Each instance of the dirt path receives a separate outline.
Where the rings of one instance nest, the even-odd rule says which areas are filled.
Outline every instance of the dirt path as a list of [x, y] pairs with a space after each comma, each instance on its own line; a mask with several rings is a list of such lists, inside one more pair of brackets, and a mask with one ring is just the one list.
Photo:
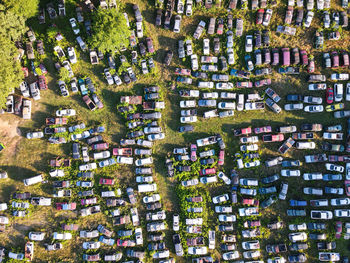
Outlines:
[[4, 144], [6, 148], [5, 148], [4, 152], [10, 155], [14, 155], [15, 153], [16, 146], [19, 141], [21, 138], [21, 133], [17, 125], [21, 122], [18, 120], [7, 120], [0, 118], [0, 142]]

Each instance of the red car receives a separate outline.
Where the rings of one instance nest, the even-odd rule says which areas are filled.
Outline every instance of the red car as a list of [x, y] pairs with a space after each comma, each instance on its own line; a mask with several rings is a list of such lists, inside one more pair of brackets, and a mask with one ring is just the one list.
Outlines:
[[265, 142], [276, 142], [283, 141], [284, 139], [284, 135], [282, 134], [277, 134], [275, 135], [269, 134], [265, 135], [263, 135], [262, 140]]
[[250, 205], [259, 206], [259, 200], [249, 198], [245, 198], [242, 200], [242, 204], [245, 205]]
[[191, 144], [190, 148], [191, 150], [191, 161], [195, 162], [197, 159], [197, 148], [196, 144]]
[[266, 133], [271, 132], [272, 130], [271, 126], [266, 126], [262, 127], [258, 127], [254, 129], [255, 134]]
[[315, 70], [315, 63], [314, 59], [310, 59], [308, 66], [308, 73], [313, 73]]
[[345, 183], [345, 191], [347, 196], [350, 196], [350, 180], [345, 180], [344, 185]]
[[118, 155], [125, 156], [131, 156], [132, 154], [132, 148], [113, 148], [113, 155], [115, 155], [120, 156]]
[[305, 50], [301, 50], [300, 52], [302, 64], [303, 66], [307, 66], [309, 62], [308, 63], [308, 59], [307, 54]]
[[95, 150], [105, 150], [109, 148], [109, 144], [107, 143], [98, 143], [100, 144], [96, 144], [92, 145], [92, 149]]
[[260, 9], [257, 11], [256, 24], [262, 24], [263, 20], [264, 13], [264, 9]]
[[338, 221], [337, 221], [335, 225], [335, 229], [336, 231], [335, 236], [337, 239], [341, 238], [342, 230], [342, 222]]
[[252, 133], [252, 131], [251, 127], [247, 127], [249, 128], [245, 128], [237, 129], [233, 130], [234, 136], [248, 135]]
[[224, 157], [225, 151], [224, 150], [220, 150], [219, 155], [218, 161], [218, 165], [224, 165]]
[[326, 100], [327, 104], [332, 104], [334, 101], [334, 91], [332, 87], [327, 87], [326, 94]]
[[102, 178], [100, 178], [99, 183], [101, 185], [114, 185], [114, 179]]
[[39, 82], [38, 80], [40, 90], [47, 90], [48, 88], [46, 78], [44, 75], [40, 75], [42, 76], [39, 76]]
[[202, 175], [207, 175], [216, 174], [216, 169], [214, 168], [209, 168], [205, 169], [201, 169], [199, 174]]
[[245, 221], [243, 225], [245, 228], [253, 227], [257, 227], [261, 225], [260, 220], [254, 221], [253, 221], [247, 220], [249, 221]]
[[147, 48], [149, 53], [153, 53], [154, 52], [154, 48], [152, 39], [149, 37], [147, 37], [146, 40]]

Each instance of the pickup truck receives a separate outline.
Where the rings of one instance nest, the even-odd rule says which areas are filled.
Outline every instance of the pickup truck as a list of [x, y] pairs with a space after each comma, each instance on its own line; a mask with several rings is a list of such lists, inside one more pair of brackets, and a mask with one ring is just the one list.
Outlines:
[[284, 154], [294, 145], [295, 141], [291, 138], [288, 138], [280, 147], [278, 150], [278, 152], [282, 153], [280, 154]]
[[262, 140], [265, 142], [276, 142], [283, 141], [284, 139], [284, 135], [282, 134], [277, 134], [275, 135], [269, 134], [265, 135], [263, 135]]
[[132, 154], [132, 148], [113, 148], [113, 155], [115, 155], [120, 156], [118, 155], [125, 156], [131, 156]]
[[156, 110], [163, 109], [165, 108], [165, 104], [164, 101], [146, 101], [148, 102], [143, 102], [143, 109], [146, 110]]
[[295, 140], [303, 140], [314, 139], [314, 133], [312, 132], [305, 132], [303, 133], [294, 133], [292, 134], [292, 138]]
[[285, 252], [287, 252], [287, 248], [286, 244], [274, 244], [272, 245], [267, 245], [266, 248], [266, 252], [270, 254], [274, 253], [275, 254]]
[[122, 103], [126, 103], [135, 105], [142, 104], [142, 96], [123, 96], [120, 98], [120, 102]]
[[317, 154], [315, 155], [306, 155], [305, 158], [305, 162], [307, 163], [311, 163], [324, 162], [328, 160], [326, 154]]
[[248, 135], [252, 133], [252, 131], [251, 127], [247, 127], [249, 128], [245, 128], [235, 129], [233, 130], [234, 136]]
[[46, 134], [47, 134], [63, 133], [67, 131], [65, 127], [56, 127], [58, 128], [45, 127], [44, 132]]
[[66, 125], [67, 123], [67, 118], [46, 118], [46, 125]]
[[331, 162], [350, 162], [350, 156], [343, 156], [333, 155], [329, 155], [328, 157], [328, 161]]
[[209, 145], [214, 144], [217, 142], [217, 137], [215, 136], [211, 136], [206, 138], [200, 139], [199, 138], [196, 142], [198, 147], [205, 146]]
[[91, 111], [95, 110], [96, 109], [96, 105], [95, 104], [90, 98], [88, 95], [84, 95], [86, 96], [83, 96], [83, 100]]

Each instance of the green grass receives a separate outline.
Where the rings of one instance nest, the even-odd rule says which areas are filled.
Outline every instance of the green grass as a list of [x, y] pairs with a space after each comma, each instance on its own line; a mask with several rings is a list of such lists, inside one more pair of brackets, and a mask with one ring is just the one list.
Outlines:
[[[24, 121], [13, 115], [1, 115], [1, 120], [8, 121], [10, 125], [18, 122], [19, 129], [23, 135], [30, 130], [43, 129], [46, 117], [52, 116], [58, 108], [71, 107], [77, 110], [78, 116], [70, 120], [68, 125], [83, 121], [89, 126], [104, 124], [107, 130], [103, 138], [113, 146], [119, 145], [119, 140], [124, 137], [127, 131], [123, 117], [117, 113], [116, 107], [121, 96], [127, 94], [142, 94], [143, 87], [154, 84], [161, 85], [166, 108], [162, 113], [162, 122], [166, 135], [166, 140], [157, 143], [153, 149], [155, 162], [156, 179], [171, 230], [172, 214], [180, 211], [180, 204], [175, 190], [178, 183], [174, 178], [167, 178], [164, 163], [168, 153], [176, 146], [187, 146], [199, 138], [212, 134], [221, 133], [227, 146], [224, 169], [227, 174], [235, 166], [234, 155], [239, 150], [239, 140], [233, 136], [232, 129], [241, 127], [270, 125], [274, 128], [286, 124], [296, 124], [299, 128], [302, 123], [321, 123], [325, 125], [341, 123], [346, 127], [346, 120], [334, 120], [332, 113], [310, 114], [299, 112], [283, 112], [277, 115], [267, 109], [261, 112], [235, 112], [234, 118], [201, 120], [195, 125], [195, 131], [184, 135], [178, 132], [180, 114], [179, 103], [180, 99], [176, 90], [171, 90], [172, 78], [171, 71], [178, 66], [190, 67], [190, 59], [180, 61], [176, 56], [177, 40], [186, 38], [192, 35], [199, 21], [203, 19], [208, 22], [211, 16], [227, 17], [224, 8], [218, 8], [208, 11], [199, 7], [192, 17], [183, 17], [181, 34], [177, 35], [170, 31], [154, 27], [155, 11], [153, 1], [123, 1], [122, 7], [126, 9], [132, 22], [133, 18], [131, 3], [138, 3], [144, 18], [145, 36], [151, 36], [157, 51], [154, 57], [157, 67], [157, 73], [146, 76], [142, 76], [137, 68], [139, 81], [135, 85], [107, 86], [103, 76], [103, 68], [107, 65], [105, 61], [96, 66], [91, 65], [87, 54], [82, 54], [76, 44], [75, 39], [67, 19], [75, 15], [75, 1], [66, 1], [67, 17], [58, 19], [54, 22], [65, 38], [59, 45], [63, 48], [73, 45], [78, 52], [78, 64], [72, 66], [76, 76], [89, 76], [98, 88], [98, 92], [105, 105], [104, 109], [94, 112], [89, 111], [79, 95], [73, 95], [69, 98], [60, 97], [57, 81], [58, 73], [54, 68], [54, 64], [57, 60], [52, 51], [55, 44], [45, 35], [49, 22], [48, 15], [46, 25], [38, 25], [35, 18], [30, 23], [36, 33], [38, 39], [43, 39], [47, 55], [39, 59], [49, 70], [49, 90], [42, 92], [42, 100], [33, 104], [32, 121]], [[13, 191], [29, 191], [33, 194], [49, 196], [52, 190], [45, 186], [24, 187], [22, 180], [40, 173], [49, 173], [49, 160], [58, 156], [71, 157], [71, 144], [61, 146], [51, 145], [43, 140], [27, 140], [21, 137], [10, 138], [1, 132], [1, 141], [7, 148], [0, 153], [0, 169], [8, 171], [10, 178], [3, 181], [0, 186], [1, 202], [10, 201]], [[60, 212], [53, 208], [41, 208], [35, 207], [31, 216], [23, 219], [11, 218], [11, 222], [4, 233], [0, 233], [0, 245], [22, 251], [28, 232], [32, 230], [46, 231], [48, 235], [60, 229], [60, 223], [65, 220], [77, 220], [76, 214], [69, 212]], [[320, 24], [321, 12], [317, 12], [311, 28], [306, 31], [298, 27], [295, 38], [271, 33], [271, 47], [297, 47], [305, 49], [315, 55], [318, 72], [330, 73], [321, 69], [321, 52], [313, 49], [313, 33]], [[47, 253], [41, 245], [36, 245], [34, 262], [80, 262], [82, 253], [81, 242], [75, 236], [72, 241], [66, 242], [62, 251]], [[290, 93], [297, 93], [324, 97], [325, 92], [308, 92], [305, 72], [299, 76], [283, 76], [275, 73], [272, 77], [273, 83], [271, 87], [283, 98]], [[250, 10], [233, 10], [232, 16], [244, 18], [244, 33], [240, 40], [235, 38], [236, 68], [244, 68], [244, 35], [263, 28], [248, 21], [255, 21], [255, 13]], [[287, 201], [279, 202], [262, 213], [261, 220], [264, 226], [280, 217], [285, 223], [303, 222], [303, 219], [286, 217]], [[118, 179], [118, 187], [122, 188], [124, 198], [126, 186], [136, 186], [132, 170], [123, 166], [108, 174]], [[312, 199], [307, 196], [301, 196], [300, 192], [305, 185], [320, 186], [321, 182], [306, 183], [298, 178], [283, 180], [289, 182], [288, 199]], [[263, 165], [256, 169], [239, 171], [240, 176], [260, 178], [277, 173], [280, 168], [276, 167], [268, 169]], [[289, 231], [285, 230], [267, 232], [262, 243], [262, 254], [267, 256], [263, 250], [266, 244], [281, 242], [287, 242], [286, 236]], [[110, 226], [110, 220], [101, 214], [93, 217], [79, 218], [80, 229], [95, 228], [100, 222]], [[343, 30], [344, 41], [326, 41], [325, 50], [340, 50], [348, 48], [349, 33]], [[266, 144], [258, 143], [263, 161], [276, 154], [280, 143]], [[283, 24], [286, 6], [280, 2], [273, 15], [270, 29], [274, 30], [277, 25]], [[171, 67], [167, 68], [161, 63], [167, 49], [173, 50], [175, 54]], [[304, 154], [311, 154], [315, 151], [303, 151], [293, 150], [287, 153], [287, 157], [303, 160]], [[313, 164], [301, 167], [302, 172], [319, 171], [325, 172], [322, 164]], [[307, 253], [313, 263], [317, 261], [316, 241], [310, 241], [310, 248]], [[207, 189], [211, 196], [229, 190], [221, 184]], [[349, 255], [347, 251], [348, 241], [337, 240], [337, 251]], [[203, 36], [199, 41], [194, 41], [194, 52], [201, 54]], [[167, 245], [174, 253], [171, 239], [173, 232], [167, 229], [166, 234]], [[209, 220], [209, 228], [214, 228], [217, 224], [215, 214]], [[317, 138], [317, 152], [321, 152], [322, 138]], [[329, 233], [334, 233], [334, 220], [328, 224]], [[141, 196], [138, 196], [140, 214], [144, 215], [145, 211], [140, 204]], [[236, 90], [237, 93], [249, 93], [254, 91], [245, 89]], [[332, 9], [339, 9], [339, 3], [332, 2]], [[221, 38], [221, 46], [224, 50], [225, 33]], [[218, 248], [214, 255], [219, 257], [221, 252]], [[101, 253], [108, 251], [108, 247], [102, 247]], [[264, 88], [259, 88], [258, 93], [263, 94]], [[88, 19], [88, 13], [84, 12], [84, 18]], [[213, 208], [212, 204], [208, 203], [209, 210]], [[178, 262], [184, 262], [182, 258], [177, 258]], [[285, 101], [281, 99], [280, 105], [284, 105]], [[338, 186], [342, 183], [331, 183]], [[235, 210], [241, 205], [235, 205]]]

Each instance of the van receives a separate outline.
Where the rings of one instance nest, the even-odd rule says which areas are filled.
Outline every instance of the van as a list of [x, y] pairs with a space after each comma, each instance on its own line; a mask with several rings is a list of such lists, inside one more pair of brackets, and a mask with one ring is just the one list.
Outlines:
[[173, 31], [176, 33], [180, 33], [181, 20], [181, 16], [180, 15], [176, 15], [175, 17], [175, 21]]
[[42, 182], [44, 179], [42, 174], [26, 179], [23, 180], [25, 186], [29, 186], [34, 184]]
[[140, 193], [153, 192], [157, 190], [157, 186], [154, 182], [154, 184], [139, 184], [138, 187], [138, 192]]
[[85, 43], [79, 35], [76, 39], [80, 47], [83, 51], [86, 51], [88, 49]]

